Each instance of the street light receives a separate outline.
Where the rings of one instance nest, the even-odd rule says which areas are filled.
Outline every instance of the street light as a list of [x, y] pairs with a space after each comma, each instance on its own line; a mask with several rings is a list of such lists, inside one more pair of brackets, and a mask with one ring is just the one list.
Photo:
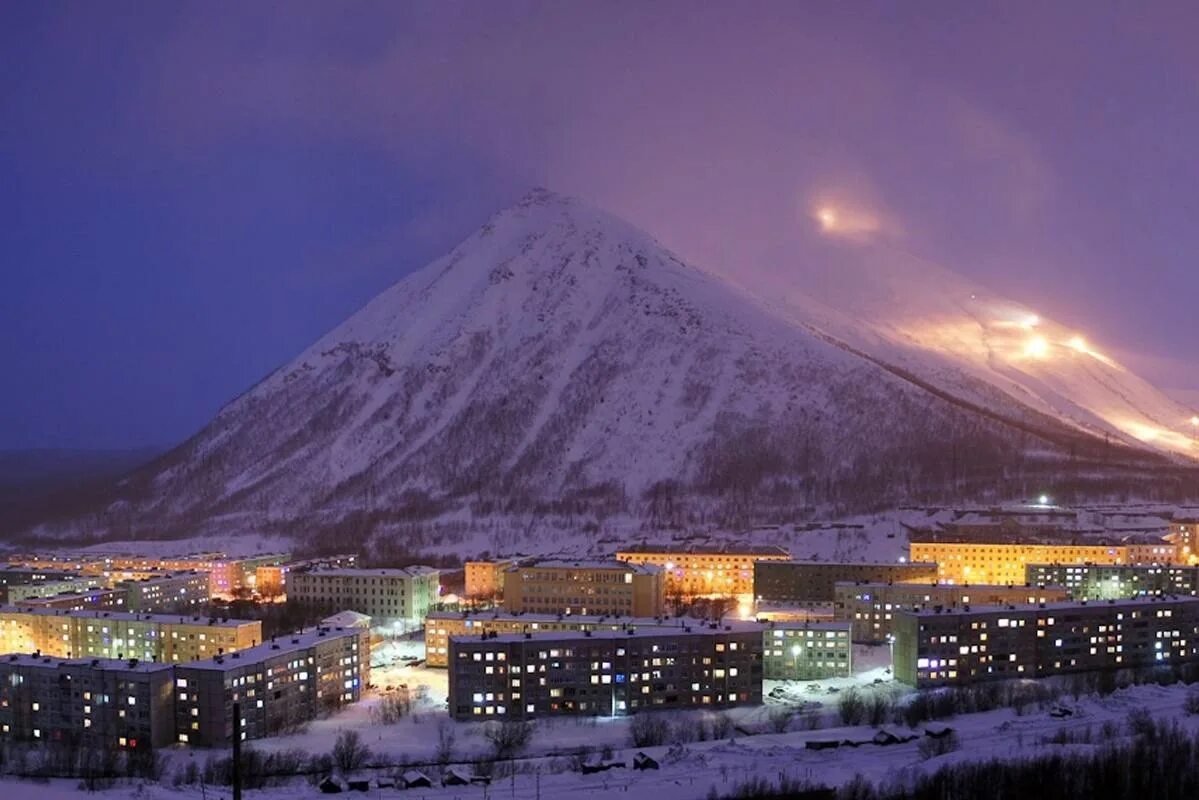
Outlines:
[[792, 646], [791, 650], [793, 658], [793, 669], [794, 679], [799, 680], [798, 659], [801, 652], [801, 647], [798, 643]]
[[895, 636], [892, 634], [888, 634], [886, 638], [889, 648], [890, 665], [887, 671], [888, 675], [894, 675], [894, 656]]

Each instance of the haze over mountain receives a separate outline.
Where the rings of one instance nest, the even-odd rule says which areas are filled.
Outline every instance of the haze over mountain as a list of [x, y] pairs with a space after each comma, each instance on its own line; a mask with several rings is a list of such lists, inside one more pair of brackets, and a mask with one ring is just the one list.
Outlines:
[[[224, 532], [286, 532], [302, 539], [334, 531], [357, 537], [420, 537], [440, 524], [463, 527], [504, 518], [530, 528], [567, 518], [576, 529], [617, 517], [644, 527], [708, 524], [726, 526], [933, 499], [1013, 497], [1038, 491], [1051, 479], [1058, 492], [1108, 492], [1134, 487], [1144, 496], [1181, 497], [1187, 442], [1177, 438], [1186, 410], [1106, 357], [1019, 305], [986, 296], [936, 268], [880, 251], [863, 252], [866, 273], [891, 277], [864, 284], [838, 309], [787, 290], [765, 299], [687, 264], [628, 223], [569, 198], [538, 189], [437, 261], [391, 287], [290, 362], [229, 404], [199, 434], [126, 480], [105, 509], [46, 524], [38, 533], [122, 538]], [[1172, 435], [1138, 436], [1133, 424], [1158, 427]], [[940, 285], [939, 294], [916, 298], [914, 286]]]

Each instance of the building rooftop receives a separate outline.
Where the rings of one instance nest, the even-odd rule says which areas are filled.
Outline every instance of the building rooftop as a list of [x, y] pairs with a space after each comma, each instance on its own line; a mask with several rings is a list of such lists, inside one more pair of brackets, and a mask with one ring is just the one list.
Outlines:
[[644, 574], [653, 574], [661, 571], [661, 568], [653, 565], [644, 565], [634, 564], [614, 559], [583, 559], [577, 560], [555, 559], [546, 559], [508, 569], [508, 571], [530, 568], [569, 569], [607, 569]]
[[165, 662], [157, 662], [134, 659], [107, 659], [65, 658], [33, 654], [8, 653], [0, 656], [0, 666], [7, 665], [31, 667], [44, 667], [57, 668], [63, 666], [81, 666], [101, 670], [128, 672], [156, 672], [173, 669], [173, 665]]
[[996, 614], [1045, 610], [1050, 611], [1066, 611], [1091, 608], [1135, 608], [1189, 604], [1199, 604], [1199, 597], [1166, 595], [1142, 597], [1121, 600], [1061, 601], [1042, 603], [1026, 603], [991, 605], [970, 605], [942, 608], [923, 609], [915, 611], [898, 611], [902, 614], [912, 614], [918, 617], [945, 616], [973, 614]]
[[648, 638], [685, 635], [690, 636], [709, 636], [723, 633], [732, 634], [760, 633], [763, 629], [768, 629], [768, 625], [754, 621], [737, 621], [726, 621], [719, 625], [701, 623], [674, 628], [654, 627], [629, 628], [619, 631], [565, 631], [534, 634], [519, 633], [482, 637], [470, 635], [450, 637], [451, 641], [463, 643], [507, 643], [527, 641], [534, 641], [546, 644], [557, 641], [584, 641], [590, 639], [606, 640]]
[[782, 547], [766, 545], [746, 545], [734, 543], [704, 544], [673, 544], [669, 543], [659, 544], [642, 543], [618, 549], [617, 553], [636, 553], [640, 554], [657, 553], [672, 555], [745, 555], [790, 558], [790, 553]]
[[301, 632], [278, 636], [255, 646], [205, 659], [176, 665], [178, 668], [220, 671], [226, 671], [262, 662], [269, 659], [307, 650], [319, 642], [360, 636], [365, 632], [361, 629], [337, 627], [333, 628], [317, 627]]
[[255, 620], [247, 620], [190, 615], [138, 613], [118, 610], [92, 609], [78, 611], [25, 605], [0, 606], [0, 614], [26, 614], [70, 618], [118, 621], [147, 621], [165, 624], [186, 624], [233, 628], [249, 624], [255, 624]]
[[791, 559], [784, 561], [774, 561], [762, 562], [768, 566], [775, 565], [798, 565], [822, 567], [918, 567], [937, 569], [937, 562], [894, 561], [882, 562], [874, 562], [816, 561], [797, 559]]
[[441, 571], [431, 566], [413, 566], [401, 568], [320, 568], [311, 570], [303, 574], [319, 576], [338, 577], [387, 577], [396, 578], [425, 576], [437, 574]]

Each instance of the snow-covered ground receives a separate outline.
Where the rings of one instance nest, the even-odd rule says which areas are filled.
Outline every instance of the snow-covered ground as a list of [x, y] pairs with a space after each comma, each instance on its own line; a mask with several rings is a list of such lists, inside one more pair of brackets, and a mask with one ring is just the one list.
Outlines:
[[[962, 747], [955, 752], [925, 760], [919, 749], [920, 740], [884, 747], [870, 744], [826, 750], [806, 750], [807, 741], [836, 739], [867, 740], [878, 730], [867, 725], [744, 735], [682, 745], [639, 748], [630, 747], [624, 720], [558, 720], [538, 723], [535, 739], [514, 776], [501, 778], [489, 788], [492, 793], [521, 798], [558, 797], [618, 798], [653, 797], [657, 800], [687, 800], [706, 797], [713, 787], [719, 793], [731, 792], [746, 779], [761, 777], [776, 781], [781, 775], [836, 785], [860, 775], [872, 781], [900, 779], [933, 770], [949, 762], [985, 758], [1014, 758], [1046, 754], [1071, 745], [1052, 742], [1073, 739], [1092, 742], [1128, 736], [1126, 722], [1129, 712], [1141, 708], [1157, 718], [1175, 718], [1189, 732], [1199, 732], [1199, 717], [1187, 716], [1182, 710], [1188, 687], [1148, 685], [1121, 690], [1110, 696], [1060, 701], [1072, 714], [1063, 718], [1051, 716], [1045, 708], [1019, 714], [1010, 708], [951, 718], [928, 726], [950, 725], [956, 732]], [[428, 711], [398, 725], [379, 728], [367, 743], [379, 754], [404, 754], [409, 761], [418, 762], [436, 746], [438, 714]], [[573, 771], [566, 753], [580, 746], [600, 748], [607, 744], [613, 747], [613, 760], [628, 762], [640, 750], [660, 761], [662, 769], [643, 772], [621, 769], [585, 776]], [[329, 747], [337, 730], [358, 726], [366, 715], [366, 704], [318, 724], [304, 735], [254, 743], [254, 747]], [[202, 797], [199, 787], [123, 785], [101, 793], [105, 796], [179, 800]], [[0, 786], [18, 796], [36, 795], [51, 800], [79, 797], [75, 781], [56, 781], [38, 785], [5, 779]], [[482, 787], [436, 787], [406, 791], [372, 788], [371, 794], [421, 798], [485, 797]], [[316, 797], [319, 792], [301, 779], [286, 787], [245, 793], [248, 798]], [[457, 725], [458, 756], [483, 748], [476, 725]], [[227, 797], [228, 787], [208, 787], [204, 798]], [[740, 725], [763, 711], [752, 708], [735, 715]], [[885, 729], [897, 734], [922, 733], [923, 725], [913, 731], [889, 725]], [[204, 755], [175, 751], [173, 762]], [[423, 768], [436, 780], [437, 768]]]

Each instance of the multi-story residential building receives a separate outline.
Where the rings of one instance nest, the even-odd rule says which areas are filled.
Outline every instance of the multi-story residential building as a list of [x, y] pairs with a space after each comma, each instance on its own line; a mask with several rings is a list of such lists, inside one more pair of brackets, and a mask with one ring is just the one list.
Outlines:
[[99, 751], [154, 749], [174, 742], [174, 716], [172, 665], [134, 660], [86, 659], [72, 660], [42, 655], [11, 654], [0, 656], [0, 740], [76, 746]]
[[70, 591], [48, 596], [27, 598], [20, 605], [32, 608], [54, 609], [65, 611], [110, 610], [121, 610], [125, 608], [126, 594], [123, 590], [94, 588], [82, 591]]
[[428, 613], [425, 622], [426, 665], [430, 667], [447, 667], [449, 658], [449, 639], [459, 636], [483, 636], [531, 633], [535, 634], [590, 631], [622, 631], [631, 627], [662, 626], [665, 620], [659, 618], [644, 618], [616, 616], [536, 614], [515, 614], [499, 610], [478, 612], [460, 612], [436, 611]]
[[835, 595], [834, 586], [842, 582], [931, 582], [937, 580], [937, 564], [928, 562], [890, 563], [816, 562], [789, 560], [785, 561], [759, 561], [754, 564], [754, 589], [757, 600], [772, 602], [796, 602], [833, 603]]
[[237, 652], [175, 667], [175, 733], [180, 743], [209, 747], [227, 747], [232, 740], [234, 724], [234, 703], [239, 704], [244, 739], [256, 739], [287, 732], [322, 713], [359, 700], [369, 682], [370, 636], [368, 629], [317, 628], [302, 633], [280, 637]]
[[210, 573], [210, 593], [214, 596], [231, 596], [243, 591], [253, 592], [256, 587], [257, 569], [261, 566], [279, 566], [291, 560], [290, 553], [274, 553], [240, 558], [222, 558], [213, 562]]
[[131, 612], [154, 613], [193, 613], [204, 608], [210, 601], [210, 576], [206, 573], [194, 571], [159, 575], [117, 583], [115, 588], [125, 593], [125, 608]]
[[665, 579], [665, 590], [668, 596], [680, 596], [686, 598], [709, 597], [741, 597], [752, 599], [754, 595], [754, 564], [759, 561], [789, 561], [791, 555], [780, 547], [770, 546], [729, 545], [705, 547], [642, 544], [620, 550], [616, 555], [616, 559], [630, 563], [654, 565], [663, 568]]
[[1199, 598], [1153, 597], [1115, 601], [1050, 603], [1031, 605], [977, 606], [901, 612], [896, 620], [895, 671], [897, 679], [920, 688], [1014, 678], [1038, 678], [1073, 672], [1172, 665], [1199, 660]]
[[717, 709], [762, 702], [762, 630], [755, 622], [666, 629], [505, 635], [486, 638], [456, 637], [450, 639], [449, 713], [458, 720], [487, 718], [524, 719], [557, 715], [623, 715], [646, 710], [689, 708]]
[[895, 620], [899, 612], [936, 608], [1024, 603], [1055, 602], [1070, 599], [1071, 595], [1065, 587], [1058, 585], [1020, 585], [1012, 586], [897, 583], [873, 583], [838, 583], [835, 587], [834, 613], [836, 618], [851, 623], [853, 641], [868, 643], [886, 642], [895, 632]]
[[376, 625], [394, 625], [406, 629], [420, 628], [430, 608], [436, 604], [439, 592], [439, 571], [426, 565], [392, 569], [321, 569], [290, 574], [287, 603], [319, 613], [329, 614], [344, 610], [350, 610], [369, 615]]
[[910, 545], [911, 560], [932, 561], [938, 563], [938, 580], [949, 583], [1021, 584], [1024, 580], [1027, 564], [1088, 564], [1173, 563], [1177, 560], [1176, 547], [1167, 544], [1123, 543], [1115, 540], [1015, 541], [999, 541], [981, 542], [941, 537], [931, 537], [923, 541], [911, 540]]
[[1179, 565], [1132, 565], [1098, 564], [1071, 565], [1057, 564], [1028, 564], [1025, 569], [1029, 582], [1061, 585], [1066, 588], [1073, 600], [1120, 599], [1156, 595], [1196, 595], [1199, 591], [1199, 567]]
[[763, 628], [763, 678], [778, 680], [812, 680], [852, 676], [852, 658], [853, 650], [849, 622], [806, 622], [802, 623], [771, 623]]
[[1181, 563], [1190, 564], [1199, 563], [1199, 516], [1177, 515], [1169, 523], [1169, 539], [1179, 548], [1179, 559]]
[[142, 661], [176, 663], [208, 658], [218, 654], [246, 649], [262, 642], [262, 626], [260, 621], [234, 620], [192, 616], [143, 614], [115, 611], [63, 611], [52, 609], [0, 607], [0, 652], [38, 653], [65, 658], [135, 658]]
[[12, 605], [17, 605], [33, 599], [49, 597], [62, 594], [80, 593], [95, 589], [100, 589], [100, 579], [92, 576], [73, 576], [68, 578], [60, 578], [25, 584], [12, 584], [7, 587], [7, 600], [5, 604]]
[[[42, 596], [76, 588], [73, 583], [84, 579], [78, 572], [64, 569], [51, 569], [35, 566], [11, 565], [0, 569], [0, 601], [6, 604], [16, 602], [28, 596]], [[63, 584], [69, 584], [53, 591], [38, 591], [43, 587]]]
[[664, 611], [665, 595], [662, 568], [648, 565], [636, 565], [614, 560], [584, 561], [544, 560], [511, 568], [505, 572], [503, 608], [512, 613], [580, 614], [585, 615], [615, 615], [649, 617], [661, 615]]
[[472, 600], [495, 600], [503, 597], [505, 571], [517, 564], [516, 559], [496, 559], [494, 560], [477, 560], [467, 561], [464, 567], [465, 597]]
[[357, 564], [357, 556], [353, 554], [336, 555], [277, 564], [262, 564], [255, 568], [255, 589], [259, 596], [266, 598], [275, 598], [285, 596], [287, 589], [287, 578], [290, 573], [326, 568], [355, 568]]

